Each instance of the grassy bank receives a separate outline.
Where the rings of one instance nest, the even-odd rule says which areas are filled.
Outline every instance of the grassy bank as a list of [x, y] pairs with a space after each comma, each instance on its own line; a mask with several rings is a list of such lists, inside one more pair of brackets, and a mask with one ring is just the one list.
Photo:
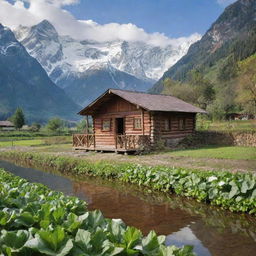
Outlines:
[[178, 248], [174, 246], [164, 246], [165, 236], [157, 236], [155, 232], [151, 231], [146, 237], [143, 237], [141, 231], [133, 227], [128, 227], [120, 220], [105, 219], [99, 211], [87, 212], [85, 203], [77, 198], [73, 197], [68, 197], [59, 192], [55, 192], [40, 184], [30, 183], [24, 179], [10, 174], [0, 168], [0, 225], [1, 229], [0, 236], [0, 255], [57, 255], [61, 256], [68, 255], [100, 255], [104, 256], [119, 255], [155, 255], [164, 256], [179, 255], [190, 256], [194, 255], [191, 247]]
[[200, 201], [220, 206], [231, 211], [240, 212], [247, 212], [251, 214], [256, 214], [256, 176], [252, 174], [244, 173], [216, 172], [212, 171], [202, 171], [178, 168], [172, 168], [157, 166], [151, 167], [134, 164], [120, 163], [113, 164], [104, 162], [93, 162], [83, 159], [79, 159], [71, 157], [64, 157], [35, 153], [13, 152], [1, 152], [0, 157], [13, 160], [24, 161], [28, 163], [40, 166], [44, 168], [53, 168], [63, 173], [78, 176], [82, 175], [99, 176], [104, 178], [113, 179], [148, 187], [155, 190], [173, 193], [188, 197], [192, 197]]
[[186, 149], [174, 151], [170, 152], [170, 156], [194, 157], [197, 158], [206, 158], [227, 159], [235, 159], [252, 160], [256, 160], [256, 147], [248, 147], [226, 146], [206, 146], [208, 147], [204, 147], [193, 149]]
[[52, 136], [48, 137], [33, 137], [35, 138], [27, 137], [0, 137], [0, 147], [23, 146], [29, 147], [32, 146], [39, 146], [50, 145], [63, 144], [67, 144], [67, 143], [71, 144], [72, 140], [72, 137], [70, 136]]
[[255, 131], [256, 127], [256, 121], [254, 120], [241, 120], [221, 121], [212, 121], [206, 120], [200, 119], [202, 120], [197, 120], [197, 130], [201, 130], [218, 131], [237, 132], [242, 132], [242, 131], [246, 132]]

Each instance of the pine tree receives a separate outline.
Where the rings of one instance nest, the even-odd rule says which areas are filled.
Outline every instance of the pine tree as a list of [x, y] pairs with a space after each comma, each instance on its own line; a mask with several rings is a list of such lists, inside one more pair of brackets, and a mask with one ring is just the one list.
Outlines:
[[12, 119], [13, 122], [16, 129], [18, 129], [22, 128], [22, 127], [25, 123], [25, 117], [22, 109], [21, 108], [17, 108], [14, 114], [11, 119]]

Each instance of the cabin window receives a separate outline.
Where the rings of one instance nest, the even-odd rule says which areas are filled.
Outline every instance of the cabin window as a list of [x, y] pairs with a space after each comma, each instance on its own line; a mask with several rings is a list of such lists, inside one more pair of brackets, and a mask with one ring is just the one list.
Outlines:
[[106, 120], [102, 120], [102, 131], [110, 131], [111, 125], [111, 120], [109, 119], [104, 119]]
[[171, 122], [170, 124], [171, 120], [167, 118], [165, 119], [164, 120], [164, 131], [169, 131], [170, 129]]
[[142, 118], [134, 118], [134, 129], [137, 130], [142, 128], [141, 119]]
[[179, 130], [185, 130], [185, 119], [184, 118], [180, 118], [179, 121]]

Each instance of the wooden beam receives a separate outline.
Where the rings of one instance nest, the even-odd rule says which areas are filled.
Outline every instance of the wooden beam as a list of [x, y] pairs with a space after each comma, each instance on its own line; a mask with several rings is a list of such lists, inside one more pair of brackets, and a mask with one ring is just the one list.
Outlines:
[[145, 110], [141, 109], [141, 113], [142, 127], [142, 133], [144, 136], [144, 111]]
[[89, 126], [88, 115], [86, 115], [86, 132], [88, 135], [89, 131]]

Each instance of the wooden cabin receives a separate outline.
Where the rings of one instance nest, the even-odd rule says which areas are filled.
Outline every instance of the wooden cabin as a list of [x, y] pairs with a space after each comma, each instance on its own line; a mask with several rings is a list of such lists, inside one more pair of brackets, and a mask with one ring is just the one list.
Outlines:
[[7, 120], [5, 121], [0, 121], [0, 130], [10, 131], [15, 129], [15, 127], [13, 123]]
[[188, 135], [193, 133], [195, 129], [196, 113], [207, 113], [201, 109], [172, 96], [151, 94], [113, 89], [109, 89], [94, 101], [78, 113], [81, 115], [86, 116], [88, 124], [88, 116], [92, 116], [92, 133], [73, 134], [73, 147], [76, 149], [124, 152], [142, 150], [147, 147], [151, 147], [161, 143], [169, 146]]

